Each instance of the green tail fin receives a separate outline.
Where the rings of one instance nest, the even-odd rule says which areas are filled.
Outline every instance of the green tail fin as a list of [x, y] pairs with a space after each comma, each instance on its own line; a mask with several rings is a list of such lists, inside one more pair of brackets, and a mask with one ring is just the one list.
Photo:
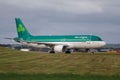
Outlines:
[[21, 18], [15, 18], [17, 30], [18, 36], [18, 38], [25, 40], [31, 37], [31, 35], [27, 30], [24, 25], [20, 19]]

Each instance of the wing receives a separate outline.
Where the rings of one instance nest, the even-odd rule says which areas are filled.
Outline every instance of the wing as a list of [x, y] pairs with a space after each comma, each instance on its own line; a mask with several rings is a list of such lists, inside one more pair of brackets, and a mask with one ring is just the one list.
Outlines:
[[66, 47], [70, 46], [68, 44], [64, 44], [57, 42], [38, 42], [26, 41], [20, 40], [19, 42], [23, 44], [27, 44], [25, 45], [30, 44], [34, 44], [39, 46], [40, 45], [45, 45], [47, 47], [52, 48], [57, 45], [62, 45]]
[[44, 45], [50, 47], [50, 48], [55, 46], [58, 45], [62, 45], [68, 47], [70, 45], [66, 44], [59, 43], [51, 42], [28, 42], [26, 43], [31, 43], [39, 45]]

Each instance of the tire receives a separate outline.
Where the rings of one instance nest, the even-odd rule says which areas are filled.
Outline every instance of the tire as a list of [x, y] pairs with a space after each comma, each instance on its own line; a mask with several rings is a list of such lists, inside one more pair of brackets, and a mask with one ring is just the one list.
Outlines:
[[71, 51], [65, 51], [66, 54], [71, 54]]
[[51, 51], [48, 53], [55, 53], [55, 51]]

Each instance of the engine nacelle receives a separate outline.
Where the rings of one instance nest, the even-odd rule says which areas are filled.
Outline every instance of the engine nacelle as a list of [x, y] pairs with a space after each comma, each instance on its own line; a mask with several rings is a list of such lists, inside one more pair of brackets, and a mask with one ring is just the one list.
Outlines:
[[58, 45], [54, 46], [54, 51], [57, 52], [64, 52], [65, 50], [65, 46], [63, 45]]

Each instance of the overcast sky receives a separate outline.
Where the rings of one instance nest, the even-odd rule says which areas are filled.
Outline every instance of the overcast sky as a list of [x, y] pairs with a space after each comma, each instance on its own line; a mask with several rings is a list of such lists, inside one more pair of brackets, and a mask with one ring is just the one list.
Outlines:
[[100, 36], [102, 39], [108, 43], [120, 43], [120, 0], [0, 0], [0, 43], [14, 43], [14, 41], [5, 40], [4, 38], [7, 37], [14, 38], [12, 37], [17, 37], [16, 28], [14, 18], [17, 17], [21, 18], [27, 28], [30, 32], [31, 34], [36, 35], [63, 35], [63, 34], [67, 35], [71, 35], [75, 34], [76, 35], [87, 34], [91, 34]]

